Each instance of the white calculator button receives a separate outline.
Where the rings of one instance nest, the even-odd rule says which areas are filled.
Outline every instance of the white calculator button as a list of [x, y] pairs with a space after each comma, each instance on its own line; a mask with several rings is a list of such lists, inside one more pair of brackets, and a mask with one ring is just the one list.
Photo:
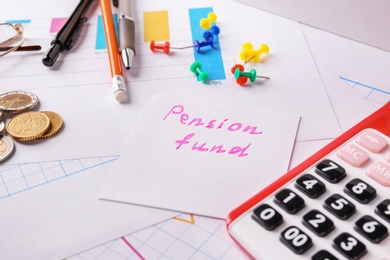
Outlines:
[[373, 243], [379, 243], [385, 238], [388, 236], [388, 229], [382, 224], [372, 217], [368, 215], [366, 215], [362, 217], [355, 223], [355, 230], [367, 239]]
[[388, 154], [387, 152], [386, 160], [389, 164], [390, 162], [390, 151]]
[[346, 220], [356, 212], [356, 208], [354, 204], [349, 201], [342, 196], [338, 194], [335, 194], [326, 199], [324, 203], [324, 208], [341, 220]]
[[325, 250], [321, 250], [318, 252], [314, 255], [313, 255], [311, 259], [314, 260], [338, 260], [338, 258], [337, 258], [333, 255], [327, 251]]
[[254, 220], [267, 230], [273, 230], [277, 227], [283, 222], [283, 218], [281, 214], [278, 212], [272, 207], [267, 204], [262, 204], [253, 211], [252, 218]]
[[367, 152], [365, 151], [361, 148], [356, 145], [352, 144], [347, 144], [340, 149], [337, 154], [339, 158], [343, 160], [349, 164], [353, 166], [358, 167], [362, 166], [367, 162], [369, 158]]
[[390, 165], [379, 161], [380, 162], [376, 162], [367, 169], [367, 175], [374, 180], [380, 184], [387, 187], [390, 187]]
[[345, 169], [333, 161], [328, 159], [324, 159], [320, 163], [316, 165], [315, 172], [328, 181], [332, 183], [337, 183], [345, 177], [346, 175]]
[[378, 205], [375, 210], [375, 213], [380, 216], [388, 222], [390, 223], [390, 199], [386, 199], [379, 204]]
[[360, 179], [356, 178], [346, 184], [344, 191], [345, 192], [350, 196], [359, 202], [363, 204], [366, 204], [372, 200], [376, 197], [376, 190], [370, 185]]
[[281, 237], [280, 238], [281, 242], [291, 249], [291, 250], [297, 254], [302, 254], [308, 250], [312, 245], [312, 241], [311, 238], [297, 227], [295, 226], [290, 226], [281, 233]]
[[357, 137], [357, 143], [368, 150], [375, 153], [378, 153], [384, 150], [388, 145], [386, 139], [381, 136], [375, 132], [371, 130], [366, 130]]
[[353, 236], [350, 234], [345, 232], [345, 233], [340, 234], [339, 236], [334, 239], [334, 245], [333, 243], [334, 248], [349, 259], [359, 259], [366, 254], [367, 250], [365, 245]]

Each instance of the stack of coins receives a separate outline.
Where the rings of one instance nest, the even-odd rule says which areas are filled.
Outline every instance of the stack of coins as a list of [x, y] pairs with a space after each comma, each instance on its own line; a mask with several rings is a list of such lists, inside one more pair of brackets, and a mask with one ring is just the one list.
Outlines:
[[[38, 103], [38, 97], [33, 93], [25, 91], [12, 91], [0, 95], [0, 162], [2, 162], [9, 158], [14, 151], [15, 147], [11, 138], [5, 135], [7, 133], [15, 140], [19, 142], [23, 142], [46, 139], [54, 136], [59, 133], [63, 126], [63, 121], [60, 115], [54, 112], [48, 111], [44, 111], [40, 112], [36, 111], [31, 111]], [[5, 128], [3, 120], [3, 113], [18, 114], [13, 116]]]

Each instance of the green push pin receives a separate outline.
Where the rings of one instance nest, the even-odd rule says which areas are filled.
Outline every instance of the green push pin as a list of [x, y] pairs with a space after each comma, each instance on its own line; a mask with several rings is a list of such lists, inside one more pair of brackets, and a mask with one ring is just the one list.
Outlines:
[[253, 69], [249, 72], [240, 71], [239, 67], [238, 69], [237, 67], [234, 72], [234, 76], [236, 80], [237, 79], [241, 76], [245, 76], [246, 77], [253, 83], [256, 79], [257, 78], [270, 79], [269, 77], [263, 76], [257, 76], [257, 73], [255, 69]]
[[199, 62], [193, 62], [190, 67], [190, 71], [194, 73], [194, 74], [198, 76], [198, 80], [204, 82], [208, 80], [209, 75], [207, 71], [203, 71], [201, 70], [202, 66], [203, 65]]

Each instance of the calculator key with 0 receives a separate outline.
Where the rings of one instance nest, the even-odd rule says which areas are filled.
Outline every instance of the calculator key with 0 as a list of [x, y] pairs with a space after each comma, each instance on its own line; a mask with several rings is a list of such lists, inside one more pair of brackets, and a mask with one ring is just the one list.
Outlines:
[[230, 235], [251, 258], [262, 259], [390, 259], [390, 102], [350, 129], [319, 151], [231, 212], [227, 219], [227, 227]]

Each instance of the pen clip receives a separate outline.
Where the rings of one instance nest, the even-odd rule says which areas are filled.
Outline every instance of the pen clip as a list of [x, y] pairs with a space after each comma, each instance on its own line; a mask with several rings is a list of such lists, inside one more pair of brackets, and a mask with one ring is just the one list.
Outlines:
[[64, 48], [68, 50], [70, 50], [75, 44], [79, 38], [81, 29], [82, 29], [83, 24], [89, 19], [87, 17], [83, 17], [79, 20], [81, 21], [78, 23], [73, 31], [72, 35], [66, 43], [64, 43]]

